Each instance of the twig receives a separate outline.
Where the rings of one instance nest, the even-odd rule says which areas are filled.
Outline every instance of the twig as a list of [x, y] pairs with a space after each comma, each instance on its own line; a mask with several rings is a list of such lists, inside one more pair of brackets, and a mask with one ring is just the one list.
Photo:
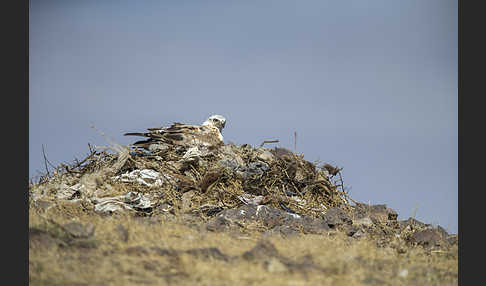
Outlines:
[[90, 149], [90, 153], [91, 153], [90, 155], [80, 162], [79, 163], [78, 159], [75, 159], [77, 163], [75, 167], [73, 167], [73, 169], [79, 167], [85, 162], [95, 155], [96, 154], [96, 150], [92, 150], [90, 144], [89, 146], [89, 142], [88, 144]]
[[50, 176], [50, 175], [47, 164], [47, 160], [44, 148], [44, 146], [42, 143], [42, 150], [44, 159], [45, 167], [46, 171], [48, 176]]
[[340, 178], [341, 186], [342, 189], [344, 193], [347, 193], [345, 190], [343, 181], [341, 173], [342, 168], [338, 170], [338, 174]]
[[296, 153], [296, 149], [297, 139], [297, 133], [298, 132], [294, 131], [294, 153]]
[[270, 143], [277, 143], [280, 141], [278, 140], [266, 140], [262, 142], [259, 146], [259, 147], [263, 147], [265, 145], [263, 144]]

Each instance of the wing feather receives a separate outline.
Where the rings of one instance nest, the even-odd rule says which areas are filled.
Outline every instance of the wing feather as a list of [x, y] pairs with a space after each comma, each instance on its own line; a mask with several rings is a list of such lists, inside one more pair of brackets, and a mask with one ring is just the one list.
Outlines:
[[148, 132], [145, 133], [139, 132], [124, 133], [125, 136], [136, 136], [147, 137], [150, 139], [137, 141], [132, 145], [148, 149], [151, 144], [163, 143], [180, 145], [203, 144], [215, 145], [222, 143], [222, 137], [218, 129], [214, 127], [190, 125], [176, 122], [168, 127], [147, 128]]

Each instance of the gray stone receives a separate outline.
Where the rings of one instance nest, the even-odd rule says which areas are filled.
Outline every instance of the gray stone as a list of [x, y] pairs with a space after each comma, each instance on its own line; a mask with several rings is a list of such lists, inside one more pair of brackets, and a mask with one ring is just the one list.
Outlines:
[[76, 238], [89, 238], [93, 236], [94, 234], [95, 228], [94, 226], [90, 224], [84, 225], [80, 223], [76, 222], [72, 222], [64, 225], [63, 224], [63, 229], [69, 233], [71, 235]]
[[352, 224], [352, 220], [350, 216], [343, 211], [342, 209], [335, 207], [328, 209], [322, 217], [327, 223], [330, 228], [333, 228], [340, 225], [345, 224]]

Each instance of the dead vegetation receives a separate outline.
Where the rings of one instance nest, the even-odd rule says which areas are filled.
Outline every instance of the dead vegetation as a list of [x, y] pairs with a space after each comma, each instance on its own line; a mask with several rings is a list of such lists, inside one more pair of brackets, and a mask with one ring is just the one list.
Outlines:
[[228, 144], [215, 148], [196, 147], [188, 148], [169, 145], [154, 146], [150, 152], [143, 149], [132, 149], [112, 142], [110, 147], [102, 149], [89, 146], [89, 152], [83, 160], [60, 165], [49, 171], [29, 187], [29, 250], [30, 280], [33, 285], [134, 285], [142, 284], [165, 285], [169, 284], [202, 285], [245, 285], [306, 284], [311, 283], [345, 285], [457, 285], [457, 236], [448, 234], [444, 229], [413, 220], [397, 221], [397, 213], [384, 205], [368, 205], [353, 201], [345, 191], [340, 168], [327, 164], [317, 165], [284, 148], [267, 148]]

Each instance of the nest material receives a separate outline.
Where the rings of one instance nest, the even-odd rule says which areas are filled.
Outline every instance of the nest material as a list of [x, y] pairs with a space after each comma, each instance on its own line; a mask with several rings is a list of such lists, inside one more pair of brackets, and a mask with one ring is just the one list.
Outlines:
[[[81, 195], [87, 197], [104, 188], [105, 196], [133, 192], [151, 194], [157, 205], [170, 205], [175, 209], [183, 212], [200, 210], [212, 206], [222, 209], [236, 207], [245, 203], [241, 196], [259, 197], [259, 204], [267, 204], [293, 213], [318, 217], [329, 208], [338, 207], [344, 210], [351, 210], [347, 195], [337, 183], [332, 181], [335, 173], [329, 172], [329, 164], [320, 166], [305, 160], [302, 155], [297, 155], [285, 148], [255, 148], [247, 144], [239, 146], [228, 144], [210, 149], [202, 147], [189, 148], [167, 145], [151, 152], [141, 149], [118, 148], [115, 153], [90, 148], [90, 152], [84, 160], [67, 165], [63, 164], [57, 167], [51, 176], [44, 175], [39, 182], [29, 186], [31, 195], [45, 185], [51, 185], [55, 182], [69, 186], [73, 186], [92, 178], [92, 191]], [[164, 179], [162, 186], [152, 187], [148, 184], [143, 185], [130, 182], [123, 182], [116, 178], [133, 171], [147, 169], [157, 171]]]

